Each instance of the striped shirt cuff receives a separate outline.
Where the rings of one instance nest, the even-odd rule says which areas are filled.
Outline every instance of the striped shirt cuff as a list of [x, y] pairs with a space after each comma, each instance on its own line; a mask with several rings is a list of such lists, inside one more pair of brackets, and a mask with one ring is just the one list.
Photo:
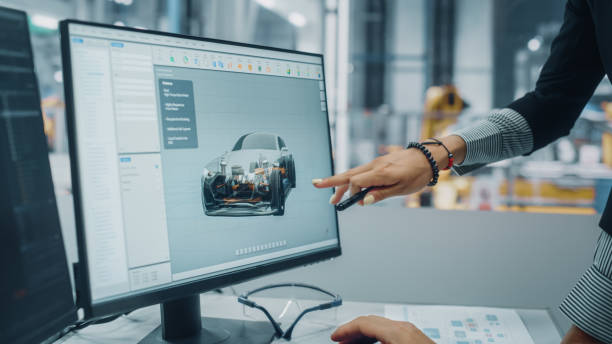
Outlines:
[[471, 126], [452, 133], [462, 138], [466, 143], [467, 149], [466, 156], [462, 164], [454, 167], [454, 171], [460, 175], [470, 172], [488, 163], [502, 160], [528, 153], [533, 149], [533, 134], [527, 122], [522, 115], [512, 109], [507, 108], [499, 110], [496, 110], [485, 119]]
[[598, 243], [593, 265], [588, 269], [563, 301], [560, 307], [560, 309], [574, 324], [582, 330], [600, 341], [607, 343], [612, 343], [612, 236], [603, 231], [598, 241]]

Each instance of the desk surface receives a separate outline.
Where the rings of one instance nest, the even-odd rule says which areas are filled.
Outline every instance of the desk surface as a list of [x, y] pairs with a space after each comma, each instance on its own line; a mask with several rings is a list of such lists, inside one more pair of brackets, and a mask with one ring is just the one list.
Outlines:
[[[69, 335], [59, 340], [55, 344], [103, 343], [107, 344], [120, 343], [136, 343], [160, 324], [159, 306], [150, 306], [136, 311], [126, 316], [109, 323], [92, 326]], [[519, 315], [525, 324], [533, 339], [535, 344], [558, 344], [561, 340], [560, 335], [549, 314], [546, 310], [517, 309]], [[207, 316], [237, 319], [245, 319], [241, 305], [237, 302], [235, 297], [231, 296], [210, 294], [203, 294], [201, 300], [203, 313]], [[384, 303], [356, 302], [345, 301], [343, 305], [338, 309], [337, 318], [337, 324], [341, 324], [361, 315], [377, 315], [384, 316]], [[326, 343], [331, 342], [330, 337], [333, 327], [313, 334], [299, 336], [291, 342], [298, 343]], [[281, 299], [270, 299], [271, 302], [285, 302]]]

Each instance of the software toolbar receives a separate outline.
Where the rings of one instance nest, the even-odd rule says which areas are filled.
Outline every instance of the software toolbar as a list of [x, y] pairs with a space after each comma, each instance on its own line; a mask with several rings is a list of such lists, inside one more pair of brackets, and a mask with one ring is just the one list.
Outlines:
[[300, 57], [300, 61], [295, 61], [295, 54], [252, 47], [245, 47], [237, 46], [228, 48], [226, 44], [174, 37], [154, 35], [144, 32], [138, 32], [120, 31], [109, 28], [95, 27], [80, 25], [72, 25], [71, 29], [73, 45], [86, 43], [90, 39], [96, 40], [102, 36], [106, 38], [105, 44], [109, 44], [111, 48], [123, 48], [126, 44], [135, 43], [145, 44], [152, 47], [154, 63], [160, 65], [250, 73], [288, 77], [323, 80], [322, 62], [320, 57], [315, 55], [305, 55]]
[[158, 47], [153, 50], [154, 64], [159, 65], [216, 70], [279, 76], [284, 77], [289, 77], [322, 80], [322, 69], [320, 64], [298, 63], [287, 60], [267, 58], [260, 58], [237, 54], [226, 54], [199, 50]]

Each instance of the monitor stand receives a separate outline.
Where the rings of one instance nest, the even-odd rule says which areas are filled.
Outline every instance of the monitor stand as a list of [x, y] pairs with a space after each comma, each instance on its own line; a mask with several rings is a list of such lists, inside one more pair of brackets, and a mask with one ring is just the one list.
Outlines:
[[261, 322], [216, 318], [201, 317], [200, 300], [199, 294], [197, 294], [166, 302], [161, 304], [161, 325], [150, 333], [138, 343], [143, 344], [213, 344], [217, 343], [230, 344], [238, 343], [249, 344], [257, 344], [270, 343], [274, 336], [274, 330], [271, 324], [267, 322]]

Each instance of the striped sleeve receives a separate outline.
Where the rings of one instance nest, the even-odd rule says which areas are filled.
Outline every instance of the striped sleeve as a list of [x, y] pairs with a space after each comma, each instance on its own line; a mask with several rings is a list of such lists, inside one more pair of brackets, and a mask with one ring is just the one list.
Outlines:
[[466, 156], [461, 165], [458, 165], [453, 168], [456, 173], [460, 175], [470, 172], [486, 164], [506, 159], [528, 153], [533, 149], [533, 134], [526, 120], [517, 112], [506, 107], [505, 109], [497, 110], [492, 113], [485, 119], [472, 126], [457, 131], [452, 134], [461, 137], [466, 143], [467, 149]]
[[593, 337], [605, 343], [612, 343], [612, 236], [603, 230], [598, 242], [593, 264], [583, 275], [561, 304], [560, 309], [576, 326]]

